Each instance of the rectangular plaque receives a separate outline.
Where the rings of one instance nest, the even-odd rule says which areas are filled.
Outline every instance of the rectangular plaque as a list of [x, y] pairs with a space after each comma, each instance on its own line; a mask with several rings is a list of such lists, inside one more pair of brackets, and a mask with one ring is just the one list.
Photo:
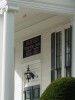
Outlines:
[[37, 36], [33, 38], [29, 39], [25, 41], [23, 41], [23, 58], [24, 58], [34, 55], [39, 54], [41, 51], [41, 35]]

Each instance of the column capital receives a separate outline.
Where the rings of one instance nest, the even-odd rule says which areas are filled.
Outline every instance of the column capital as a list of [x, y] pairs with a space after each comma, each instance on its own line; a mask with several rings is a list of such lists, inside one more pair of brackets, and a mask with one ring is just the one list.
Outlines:
[[18, 11], [19, 7], [14, 6], [10, 6], [6, 0], [1, 0], [0, 3], [0, 14], [2, 14], [7, 11]]

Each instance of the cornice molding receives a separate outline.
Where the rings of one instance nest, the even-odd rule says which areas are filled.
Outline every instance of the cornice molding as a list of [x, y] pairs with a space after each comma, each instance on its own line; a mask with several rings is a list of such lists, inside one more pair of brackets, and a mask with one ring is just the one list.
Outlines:
[[19, 8], [15, 6], [11, 6], [7, 4], [9, 3], [5, 0], [1, 0], [3, 1], [0, 1], [0, 14], [3, 14], [3, 12], [10, 11], [17, 11]]
[[17, 10], [20, 8], [18, 7], [23, 7], [28, 8], [37, 9], [41, 11], [51, 12], [62, 13], [71, 14], [75, 14], [75, 8], [73, 7], [64, 6], [58, 5], [54, 3], [52, 3], [48, 2], [50, 3], [41, 1], [29, 0], [1, 0], [0, 3], [0, 10], [1, 14], [4, 10]]
[[7, 8], [7, 1], [5, 0], [1, 0], [0, 3], [0, 14], [2, 14]]
[[52, 3], [48, 2], [50, 3], [41, 1], [29, 0], [10, 0], [12, 1], [8, 1], [8, 5], [12, 6], [23, 7], [31, 8], [41, 10], [50, 12], [63, 13], [71, 14], [75, 14], [75, 8], [73, 7], [63, 6]]
[[5, 0], [1, 0], [0, 3], [0, 9], [5, 7], [7, 5], [7, 1]]

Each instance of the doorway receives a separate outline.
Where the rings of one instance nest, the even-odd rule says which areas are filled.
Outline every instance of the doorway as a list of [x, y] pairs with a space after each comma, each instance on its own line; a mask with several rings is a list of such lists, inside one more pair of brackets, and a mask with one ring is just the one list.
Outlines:
[[24, 90], [24, 100], [39, 100], [40, 98], [40, 85], [36, 85], [34, 86], [26, 87]]

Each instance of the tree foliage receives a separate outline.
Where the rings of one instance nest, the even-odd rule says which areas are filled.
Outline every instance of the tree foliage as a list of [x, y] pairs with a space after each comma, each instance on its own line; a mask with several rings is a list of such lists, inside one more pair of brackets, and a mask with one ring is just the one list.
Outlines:
[[75, 100], [75, 78], [69, 77], [65, 77], [67, 78], [61, 78], [56, 80], [49, 85], [43, 93], [40, 99], [41, 100]]

